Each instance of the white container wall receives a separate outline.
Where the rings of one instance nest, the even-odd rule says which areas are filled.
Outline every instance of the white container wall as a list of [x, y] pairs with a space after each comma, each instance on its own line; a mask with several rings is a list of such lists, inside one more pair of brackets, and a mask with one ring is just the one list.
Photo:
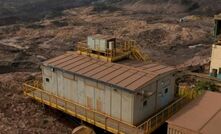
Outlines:
[[107, 48], [107, 41], [104, 39], [98, 39], [91, 36], [89, 36], [87, 42], [88, 48], [92, 49], [93, 50], [98, 51], [105, 52]]
[[144, 88], [139, 90], [139, 95], [126, 90], [113, 87], [108, 84], [101, 83], [82, 77], [62, 72], [62, 71], [43, 66], [42, 68], [43, 72], [43, 86], [45, 90], [51, 93], [72, 101], [80, 104], [89, 108], [108, 115], [131, 124], [137, 125], [148, 118], [148, 117], [161, 108], [166, 106], [170, 102], [174, 99], [174, 77], [170, 74], [165, 76], [161, 76], [158, 80], [152, 82]]
[[[93, 109], [99, 112], [104, 113], [111, 116], [124, 121], [131, 124], [133, 123], [133, 96], [134, 95], [129, 92], [111, 87], [110, 86], [95, 82], [94, 81], [70, 74], [57, 70], [52, 71], [46, 67], [42, 67], [44, 73], [43, 74], [43, 86], [45, 90], [49, 92], [57, 95], [64, 98], [80, 104], [86, 106], [91, 109]], [[50, 79], [47, 82], [46, 79]], [[54, 86], [55, 83], [57, 87]], [[52, 74], [54, 75], [49, 75]]]
[[154, 113], [161, 109], [173, 101], [174, 97], [174, 92], [175, 78], [170, 73], [169, 75], [163, 76], [162, 76], [157, 80], [151, 83], [140, 91], [141, 94], [136, 95], [134, 98], [134, 124], [138, 124], [145, 120], [146, 119]]

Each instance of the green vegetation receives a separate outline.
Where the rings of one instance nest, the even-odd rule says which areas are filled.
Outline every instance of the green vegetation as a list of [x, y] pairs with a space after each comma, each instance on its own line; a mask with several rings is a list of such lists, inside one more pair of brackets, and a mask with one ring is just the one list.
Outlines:
[[217, 87], [214, 83], [207, 81], [198, 81], [195, 86], [195, 89], [198, 91], [206, 90], [211, 91], [219, 91]]

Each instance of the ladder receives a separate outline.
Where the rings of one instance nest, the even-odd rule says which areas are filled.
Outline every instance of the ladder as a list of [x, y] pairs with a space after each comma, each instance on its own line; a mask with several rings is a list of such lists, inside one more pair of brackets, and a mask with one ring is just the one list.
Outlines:
[[150, 60], [150, 58], [148, 54], [144, 53], [140, 45], [137, 44], [136, 41], [132, 40], [133, 41], [127, 41], [125, 42], [125, 46], [124, 48], [131, 51], [131, 55], [137, 60], [141, 61], [146, 62]]

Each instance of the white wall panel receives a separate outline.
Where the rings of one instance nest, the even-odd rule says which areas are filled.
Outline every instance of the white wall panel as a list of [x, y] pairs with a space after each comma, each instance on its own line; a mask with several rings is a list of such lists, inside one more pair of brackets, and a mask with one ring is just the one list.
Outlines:
[[105, 96], [104, 94], [105, 98], [104, 106], [105, 108], [105, 113], [109, 115], [110, 115], [111, 111], [111, 87], [107, 86], [105, 86]]
[[86, 96], [84, 83], [84, 79], [80, 77], [78, 77], [77, 88], [78, 94], [77, 92], [78, 96], [78, 103], [80, 103], [82, 105], [86, 105]]
[[95, 92], [94, 94], [95, 90], [94, 92], [94, 87], [87, 85], [85, 85], [86, 93], [86, 101], [87, 105], [86, 106], [91, 109], [92, 109], [96, 108], [94, 107], [95, 105], [95, 94], [94, 96]]
[[133, 114], [132, 116], [133, 110], [133, 104], [132, 104], [133, 102], [132, 97], [133, 99], [133, 95], [128, 93], [129, 92], [122, 91], [122, 108], [121, 106], [122, 113], [121, 111], [122, 116], [121, 114], [122, 120], [123, 120], [129, 123], [132, 123], [132, 118]]
[[104, 100], [104, 89], [96, 88], [95, 89], [95, 106], [97, 111], [105, 113], [103, 112], [105, 112], [104, 108], [105, 110], [104, 105], [105, 101]]
[[57, 78], [58, 90], [58, 94], [60, 97], [64, 97], [64, 87], [63, 74], [61, 71], [57, 71]]
[[110, 92], [112, 93], [111, 96], [111, 116], [115, 117], [120, 119], [121, 117], [121, 90], [114, 89]]

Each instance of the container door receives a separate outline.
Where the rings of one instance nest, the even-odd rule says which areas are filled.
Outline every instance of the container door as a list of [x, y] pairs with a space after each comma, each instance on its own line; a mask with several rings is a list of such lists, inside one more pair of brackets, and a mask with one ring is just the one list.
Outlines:
[[101, 89], [95, 88], [95, 96], [96, 110], [100, 112], [105, 112], [104, 107], [104, 101], [105, 103], [104, 98], [104, 89]]
[[165, 77], [158, 82], [158, 108], [162, 108], [163, 107], [170, 103], [171, 97], [174, 95], [172, 94], [173, 92], [171, 87], [174, 86], [170, 84], [172, 84], [171, 81], [171, 77], [167, 76], [169, 77]]
[[91, 109], [94, 109], [94, 87], [87, 85], [85, 85], [86, 93], [86, 101], [87, 105], [86, 106]]
[[108, 44], [109, 51], [110, 50], [114, 49], [113, 48], [113, 41], [110, 41]]
[[58, 86], [57, 73], [53, 71], [52, 73], [52, 77], [51, 90], [50, 88], [51, 92], [55, 95], [58, 95]]
[[72, 101], [76, 102], [77, 98], [76, 92], [77, 94], [76, 87], [76, 81], [71, 79], [65, 78], [64, 79], [64, 89], [65, 95], [64, 95], [66, 99], [68, 99]]
[[64, 97], [64, 92], [63, 79], [63, 75], [61, 71], [57, 71], [57, 77], [58, 91], [57, 89], [58, 93], [58, 96], [63, 97]]
[[106, 40], [100, 40], [99, 45], [100, 45], [99, 49], [100, 48], [99, 50], [103, 52], [106, 51], [107, 47], [107, 45]]
[[87, 43], [88, 47], [88, 48], [93, 49], [94, 49], [94, 39], [92, 37], [88, 37]]
[[95, 49], [96, 51], [100, 51], [100, 40], [99, 39], [95, 39]]
[[122, 90], [122, 104], [121, 109], [122, 113], [121, 111], [122, 120], [128, 123], [132, 123], [132, 97], [134, 97], [130, 94], [126, 92], [123, 92]]
[[161, 106], [162, 107], [166, 106], [169, 102], [170, 100], [169, 91], [168, 87], [164, 87], [166, 88], [163, 88], [161, 92], [162, 92]]
[[116, 89], [114, 89], [112, 90], [111, 101], [111, 116], [115, 117], [116, 118], [120, 119], [121, 115], [121, 91]]
[[86, 98], [85, 90], [84, 83], [84, 79], [82, 78], [78, 78], [78, 85], [77, 83], [78, 89], [78, 103], [80, 103], [82, 105], [86, 105], [86, 100], [85, 102]]

